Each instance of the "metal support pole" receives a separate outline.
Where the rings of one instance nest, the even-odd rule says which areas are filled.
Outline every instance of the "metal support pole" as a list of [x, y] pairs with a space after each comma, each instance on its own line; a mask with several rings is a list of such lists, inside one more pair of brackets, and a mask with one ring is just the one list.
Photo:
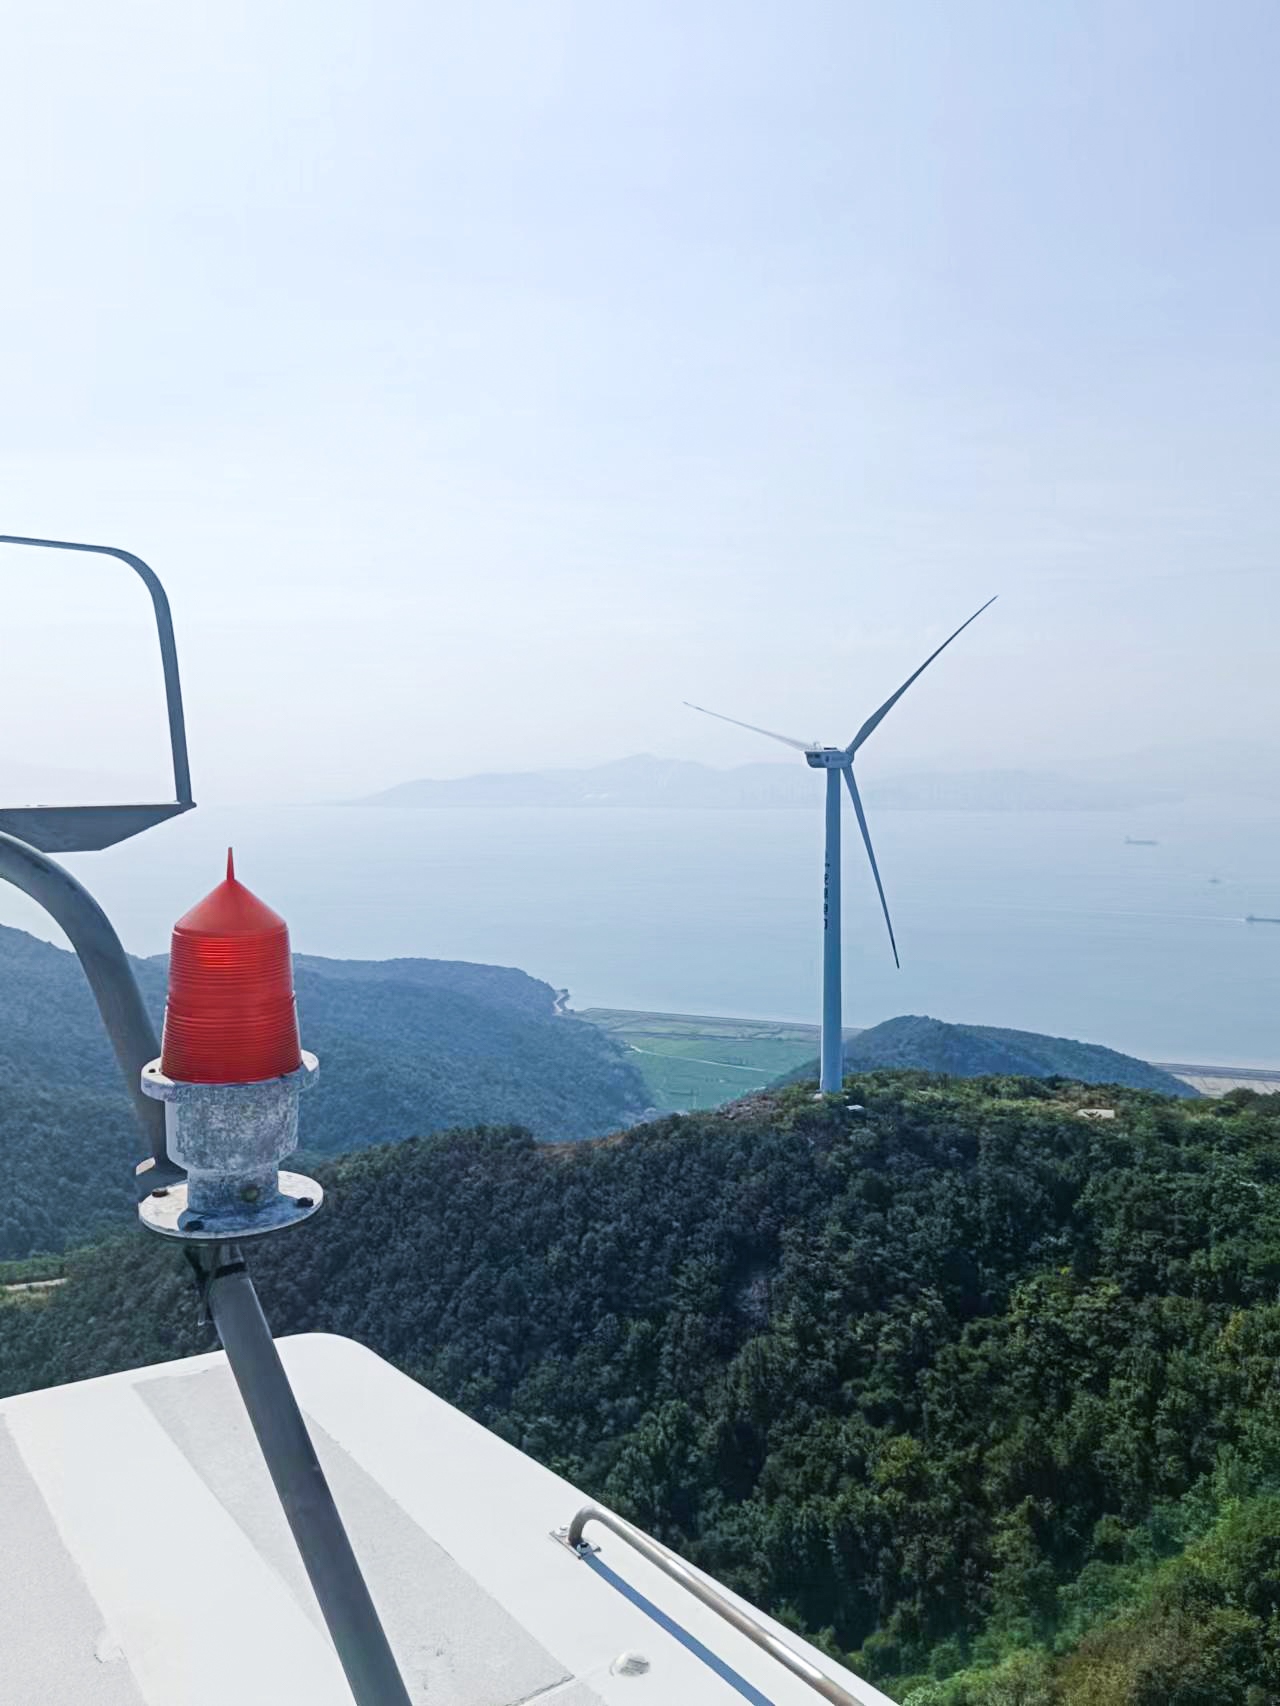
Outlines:
[[838, 768], [827, 768], [826, 775], [824, 886], [823, 893], [823, 970], [820, 1087], [821, 1092], [839, 1092], [843, 1082], [843, 1046], [841, 968], [841, 774]]
[[[176, 800], [163, 806], [32, 808], [7, 813], [5, 821], [41, 842], [40, 848], [0, 829], [0, 880], [8, 880], [39, 903], [63, 929], [82, 963], [151, 1150], [151, 1160], [140, 1168], [146, 1193], [143, 1208], [185, 1193], [185, 1171], [168, 1157], [165, 1109], [173, 1099], [143, 1094], [143, 1070], [161, 1054], [155, 1032], [118, 935], [93, 897], [42, 849], [85, 850], [106, 846], [193, 806], [177, 658], [167, 597], [155, 573], [138, 556], [116, 548], [4, 535], [0, 543], [82, 551], [115, 557], [136, 570], [152, 597], [164, 675]], [[186, 1245], [239, 1390], [357, 1706], [411, 1706], [410, 1699], [360, 1570], [238, 1248], [230, 1242]], [[144, 1217], [144, 1222], [166, 1235], [200, 1238], [201, 1217], [170, 1226]], [[296, 1181], [310, 1190], [292, 1206], [312, 1213], [321, 1194], [310, 1180]], [[190, 1089], [156, 1073], [148, 1079], [153, 1089], [162, 1081], [172, 1091]], [[279, 1214], [251, 1230], [257, 1235], [280, 1229]], [[226, 1086], [228, 1093], [254, 1087]]]
[[70, 873], [47, 855], [12, 836], [0, 832], [0, 879], [7, 880], [41, 905], [68, 937], [84, 970], [131, 1097], [134, 1112], [151, 1149], [152, 1165], [145, 1173], [147, 1189], [184, 1177], [182, 1169], [170, 1162], [166, 1150], [164, 1106], [143, 1096], [140, 1083], [141, 1068], [160, 1053], [156, 1034], [119, 937], [99, 904]]
[[345, 1530], [239, 1249], [221, 1245], [222, 1260], [212, 1253], [205, 1268], [207, 1304], [355, 1700], [358, 1706], [410, 1706], [410, 1698]]

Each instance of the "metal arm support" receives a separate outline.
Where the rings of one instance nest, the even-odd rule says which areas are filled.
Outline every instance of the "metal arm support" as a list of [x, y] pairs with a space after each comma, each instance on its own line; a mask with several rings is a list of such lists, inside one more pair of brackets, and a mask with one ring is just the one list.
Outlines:
[[704, 1580], [675, 1554], [611, 1512], [589, 1503], [577, 1513], [567, 1531], [560, 1532], [569, 1548], [585, 1557], [592, 1549], [582, 1536], [587, 1523], [598, 1523], [631, 1546], [646, 1559], [764, 1651], [833, 1706], [862, 1706], [856, 1697], [747, 1614], [714, 1585]]
[[173, 802], [142, 804], [35, 806], [0, 808], [0, 829], [46, 851], [61, 853], [104, 849], [191, 809], [193, 805], [178, 661], [170, 609], [163, 585], [148, 564], [132, 553], [115, 547], [0, 534], [0, 543], [88, 553], [114, 558], [127, 564], [142, 579], [151, 597], [162, 664], [175, 795]]
[[155, 1031], [121, 942], [103, 910], [89, 892], [66, 870], [46, 854], [9, 835], [0, 832], [0, 879], [7, 880], [37, 902], [59, 924], [75, 950], [93, 993], [127, 1087], [135, 1113], [151, 1152], [152, 1164], [145, 1173], [147, 1190], [186, 1176], [169, 1158], [166, 1146], [164, 1106], [143, 1096], [140, 1083], [141, 1068], [160, 1053]]
[[239, 1249], [225, 1244], [203, 1268], [204, 1255], [188, 1248], [194, 1264], [205, 1274], [205, 1299], [345, 1673], [357, 1706], [411, 1706], [410, 1698], [347, 1535]]
[[177, 655], [170, 608], [164, 588], [153, 570], [140, 557], [120, 548], [20, 536], [0, 536], [0, 544], [7, 544], [84, 552], [114, 557], [130, 566], [144, 582], [151, 597], [156, 621], [164, 680], [176, 801], [187, 806], [192, 803], [191, 783]]
[[[0, 536], [0, 543], [97, 553], [122, 560], [142, 578], [152, 598], [163, 667], [176, 801], [162, 806], [35, 807], [0, 813], [0, 838], [0, 875], [37, 901], [63, 929], [82, 963], [152, 1153], [140, 1169], [146, 1194], [165, 1198], [167, 1188], [187, 1176], [167, 1155], [165, 1102], [142, 1095], [141, 1070], [161, 1053], [159, 1043], [119, 937], [95, 899], [47, 853], [107, 847], [193, 805], [176, 650], [168, 601], [159, 579], [141, 558], [118, 548], [16, 536]], [[411, 1706], [409, 1696], [347, 1536], [238, 1247], [224, 1243], [207, 1252], [188, 1245], [188, 1253], [334, 1644], [357, 1706]]]

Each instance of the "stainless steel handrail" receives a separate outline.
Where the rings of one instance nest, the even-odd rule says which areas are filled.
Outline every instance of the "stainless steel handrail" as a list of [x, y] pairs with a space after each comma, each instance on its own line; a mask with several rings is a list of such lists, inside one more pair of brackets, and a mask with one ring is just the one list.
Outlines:
[[569, 1548], [584, 1558], [593, 1550], [582, 1536], [587, 1523], [598, 1523], [631, 1546], [657, 1568], [690, 1592], [700, 1601], [834, 1706], [866, 1706], [842, 1686], [737, 1607], [725, 1594], [699, 1576], [675, 1554], [611, 1512], [591, 1503], [578, 1512], [562, 1537]]

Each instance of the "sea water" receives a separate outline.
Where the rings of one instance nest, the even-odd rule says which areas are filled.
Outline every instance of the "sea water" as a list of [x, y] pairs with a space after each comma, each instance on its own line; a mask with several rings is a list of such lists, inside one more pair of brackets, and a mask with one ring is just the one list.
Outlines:
[[[517, 966], [569, 992], [571, 1004], [798, 1020], [817, 1019], [821, 936], [822, 810], [815, 810], [446, 809], [203, 807], [124, 846], [67, 861], [103, 902], [131, 951], [163, 952], [173, 920], [219, 880], [227, 843], [234, 843], [241, 878], [287, 916], [297, 950], [338, 957], [432, 956]], [[1128, 813], [877, 812], [871, 825], [903, 959], [896, 972], [853, 816], [845, 818], [845, 1022], [856, 1026], [906, 1012], [1069, 1035], [1165, 1061], [1280, 1064], [1280, 926], [1244, 923], [1246, 913], [1280, 916], [1280, 812], [1273, 805], [1174, 805]], [[0, 885], [0, 921], [53, 937], [52, 926], [22, 898]], [[1126, 845], [1126, 835], [1158, 845]]]

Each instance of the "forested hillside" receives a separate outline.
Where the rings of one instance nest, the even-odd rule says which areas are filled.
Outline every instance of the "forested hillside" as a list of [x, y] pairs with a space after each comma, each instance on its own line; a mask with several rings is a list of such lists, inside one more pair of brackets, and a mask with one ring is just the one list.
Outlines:
[[[845, 1054], [846, 1071], [869, 1071], [888, 1068], [909, 1068], [961, 1077], [1013, 1075], [1068, 1079], [1083, 1083], [1146, 1089], [1168, 1096], [1195, 1097], [1199, 1092], [1182, 1080], [1145, 1061], [1099, 1045], [1034, 1032], [942, 1021], [925, 1016], [905, 1015], [882, 1022], [847, 1040]], [[790, 1075], [791, 1080], [816, 1076], [816, 1061], [811, 1067]]]
[[[518, 1121], [543, 1138], [564, 1139], [606, 1132], [629, 1122], [647, 1105], [645, 1088], [620, 1046], [597, 1028], [558, 1013], [552, 987], [514, 969], [428, 960], [349, 962], [296, 956], [295, 971], [304, 1044], [322, 1058], [320, 1079], [303, 1104], [302, 1142], [311, 1153], [332, 1153], [479, 1121]], [[74, 955], [15, 930], [0, 927], [0, 1154], [4, 1155], [6, 1188], [0, 1196], [0, 1259], [66, 1246], [126, 1217], [132, 1207], [132, 1168], [142, 1151], [121, 1079], [88, 986]], [[160, 1026], [167, 964], [158, 958], [132, 962], [140, 985]]]
[[[542, 1146], [511, 1129], [446, 1134], [326, 1164], [326, 1213], [253, 1258], [276, 1331], [330, 1329], [359, 1339], [825, 1643], [912, 1706], [1276, 1706], [1280, 1692], [1280, 1106], [1248, 1093], [1197, 1103], [1117, 1090], [1113, 1122], [1078, 1117], [1099, 1092], [1023, 1079], [947, 1081], [912, 1072], [855, 1077], [844, 1096], [813, 1100], [811, 1084], [584, 1145]], [[75, 1257], [64, 1289], [0, 1309], [0, 1376], [6, 1392], [208, 1348], [180, 1256], [137, 1233]]]

